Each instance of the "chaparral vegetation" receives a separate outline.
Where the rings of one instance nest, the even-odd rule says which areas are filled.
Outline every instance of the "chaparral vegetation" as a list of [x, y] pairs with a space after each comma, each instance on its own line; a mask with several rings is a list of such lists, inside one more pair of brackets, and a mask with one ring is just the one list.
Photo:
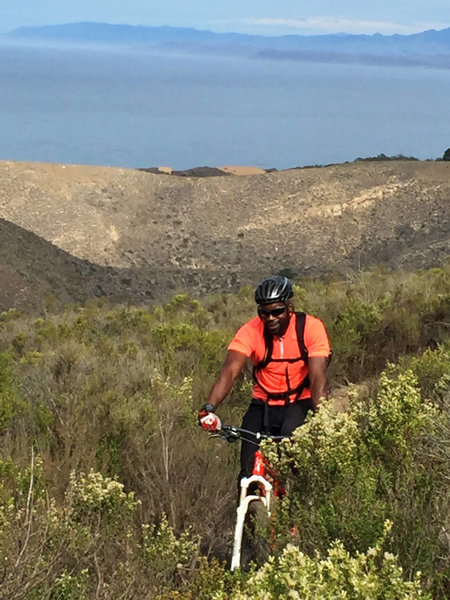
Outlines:
[[[450, 265], [416, 273], [375, 271], [351, 275], [344, 281], [299, 281], [294, 299], [297, 308], [320, 316], [327, 325], [334, 353], [330, 369], [331, 398], [291, 439], [276, 446], [266, 443], [266, 453], [278, 466], [290, 491], [279, 502], [270, 529], [270, 557], [246, 573], [228, 571], [234, 522], [238, 447], [209, 438], [196, 424], [196, 413], [223, 361], [227, 344], [237, 326], [255, 314], [251, 288], [235, 294], [196, 299], [179, 294], [166, 304], [149, 308], [109, 305], [105, 301], [62, 307], [49, 298], [46, 312], [38, 316], [10, 310], [0, 315], [0, 597], [5, 600], [146, 600], [317, 599], [444, 599], [450, 596], [450, 475]], [[219, 414], [224, 422], [238, 424], [251, 395], [251, 372], [244, 372]]]

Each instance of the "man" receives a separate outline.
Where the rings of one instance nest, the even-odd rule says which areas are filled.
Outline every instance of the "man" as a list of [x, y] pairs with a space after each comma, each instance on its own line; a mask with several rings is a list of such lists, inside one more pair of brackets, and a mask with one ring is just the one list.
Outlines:
[[[221, 371], [198, 415], [200, 424], [205, 430], [214, 431], [221, 428], [220, 420], [214, 412], [230, 391], [235, 380], [249, 357], [254, 366], [253, 375], [254, 379], [253, 398], [243, 420], [242, 427], [253, 432], [265, 431], [274, 435], [290, 436], [295, 429], [302, 425], [309, 411], [317, 409], [321, 398], [327, 396], [327, 365], [330, 354], [330, 347], [326, 330], [322, 322], [313, 316], [295, 312], [291, 299], [294, 295], [291, 283], [286, 277], [274, 276], [262, 280], [255, 290], [255, 300], [258, 306], [258, 316], [242, 326], [229, 345], [226, 359]], [[240, 478], [251, 474], [256, 446], [252, 443], [243, 441], [241, 449], [241, 467]]]

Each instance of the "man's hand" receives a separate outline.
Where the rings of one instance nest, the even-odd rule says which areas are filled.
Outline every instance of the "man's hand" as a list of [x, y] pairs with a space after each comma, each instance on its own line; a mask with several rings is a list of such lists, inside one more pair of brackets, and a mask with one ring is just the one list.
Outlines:
[[221, 429], [221, 422], [218, 416], [214, 414], [215, 406], [208, 404], [203, 405], [198, 414], [198, 421], [204, 430], [212, 432], [215, 432]]

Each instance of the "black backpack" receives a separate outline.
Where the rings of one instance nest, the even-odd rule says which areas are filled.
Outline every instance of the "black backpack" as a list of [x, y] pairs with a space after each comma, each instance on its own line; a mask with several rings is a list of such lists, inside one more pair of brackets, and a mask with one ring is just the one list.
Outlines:
[[273, 336], [264, 329], [264, 337], [266, 349], [264, 357], [253, 369], [253, 379], [268, 396], [268, 400], [273, 399], [284, 399], [286, 406], [289, 404], [291, 395], [295, 394], [295, 401], [299, 398], [304, 389], [309, 387], [309, 379], [307, 375], [295, 389], [290, 387], [288, 372], [286, 366], [286, 378], [287, 388], [285, 392], [274, 393], [270, 392], [263, 387], [258, 379], [258, 373], [271, 362], [285, 362], [292, 363], [301, 361], [308, 362], [308, 351], [304, 342], [304, 334], [306, 315], [304, 312], [295, 312], [296, 320], [296, 331], [299, 350], [299, 357], [284, 359], [272, 359], [273, 347]]

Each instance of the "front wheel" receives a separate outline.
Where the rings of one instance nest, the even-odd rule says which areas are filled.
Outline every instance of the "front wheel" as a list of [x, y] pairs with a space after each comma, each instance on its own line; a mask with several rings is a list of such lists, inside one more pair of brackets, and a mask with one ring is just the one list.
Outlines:
[[241, 559], [241, 568], [244, 572], [249, 570], [251, 563], [260, 566], [268, 560], [270, 552], [270, 521], [267, 509], [260, 500], [254, 500], [249, 504], [245, 519], [242, 538]]

